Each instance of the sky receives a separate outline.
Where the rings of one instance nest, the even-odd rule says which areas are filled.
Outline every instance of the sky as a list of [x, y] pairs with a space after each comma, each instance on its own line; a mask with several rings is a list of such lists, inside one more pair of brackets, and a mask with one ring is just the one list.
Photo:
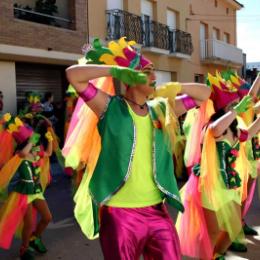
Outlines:
[[243, 52], [247, 54], [247, 62], [260, 62], [260, 0], [239, 0], [237, 1], [245, 6], [237, 12], [237, 46], [243, 50]]

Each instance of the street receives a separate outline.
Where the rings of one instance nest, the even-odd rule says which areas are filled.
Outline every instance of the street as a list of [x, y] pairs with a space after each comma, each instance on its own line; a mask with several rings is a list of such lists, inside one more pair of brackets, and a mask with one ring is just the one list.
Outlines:
[[[68, 260], [99, 260], [103, 259], [98, 240], [92, 241], [87, 240], [83, 235], [79, 227], [73, 217], [73, 205], [71, 193], [71, 183], [69, 178], [61, 173], [62, 172], [57, 164], [53, 164], [52, 167], [54, 173], [52, 183], [46, 192], [46, 197], [51, 211], [53, 215], [53, 221], [49, 225], [43, 236], [43, 240], [48, 249], [47, 255], [36, 255], [36, 259], [47, 260], [53, 260], [57, 259]], [[226, 259], [230, 260], [241, 259], [245, 259], [256, 260], [260, 259], [260, 236], [248, 237], [248, 253], [236, 254], [229, 252], [227, 254]], [[260, 203], [256, 193], [253, 205], [247, 217], [247, 223], [256, 227], [260, 234]], [[9, 251], [0, 250], [0, 259], [9, 260], [19, 259], [18, 256], [20, 241], [15, 239]], [[171, 212], [172, 216], [177, 215], [173, 212]], [[187, 260], [189, 258], [182, 258]]]

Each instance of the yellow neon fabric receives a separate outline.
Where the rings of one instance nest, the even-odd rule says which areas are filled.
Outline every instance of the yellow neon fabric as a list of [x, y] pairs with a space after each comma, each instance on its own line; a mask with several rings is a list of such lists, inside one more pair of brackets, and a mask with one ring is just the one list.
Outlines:
[[129, 106], [128, 107], [136, 128], [136, 147], [134, 153], [130, 175], [127, 181], [121, 189], [108, 201], [107, 205], [115, 207], [125, 207], [129, 208], [142, 207], [154, 205], [160, 203], [162, 200], [162, 195], [156, 185], [154, 181], [152, 169], [152, 123], [149, 115], [145, 116], [139, 116], [135, 114]]

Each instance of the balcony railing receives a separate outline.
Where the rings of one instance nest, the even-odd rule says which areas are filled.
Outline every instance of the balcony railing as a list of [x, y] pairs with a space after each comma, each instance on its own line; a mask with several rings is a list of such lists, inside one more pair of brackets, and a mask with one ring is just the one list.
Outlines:
[[118, 39], [123, 36], [126, 36], [128, 40], [134, 40], [138, 43], [141, 44], [143, 43], [142, 28], [142, 22], [141, 17], [138, 16], [122, 10], [114, 9], [115, 10], [110, 10], [106, 12], [107, 16], [107, 39], [109, 40]]
[[192, 43], [191, 36], [189, 33], [179, 30], [178, 30], [174, 29], [176, 30], [171, 30], [169, 31], [170, 43], [170, 52], [173, 53], [177, 52], [178, 53], [182, 53], [186, 54], [191, 55], [193, 51], [193, 47]]
[[14, 17], [20, 19], [38, 23], [45, 24], [53, 26], [65, 28], [69, 29], [73, 29], [73, 26], [72, 21], [66, 18], [56, 16], [45, 14], [22, 8], [14, 7]]
[[207, 39], [201, 41], [201, 59], [205, 61], [209, 60], [212, 61], [217, 61], [230, 62], [238, 64], [243, 64], [243, 55], [242, 50], [233, 45], [225, 43], [225, 42], [217, 40], [218, 39]]
[[115, 9], [106, 11], [107, 17], [107, 39], [109, 40], [118, 39], [123, 36], [125, 36], [130, 40], [134, 40], [145, 47], [153, 47], [162, 49], [167, 50], [171, 53], [181, 53], [191, 55], [193, 50], [191, 36], [189, 33], [184, 32], [180, 30], [171, 30], [167, 25], [153, 21], [147, 20], [143, 21], [142, 17], [138, 16], [122, 10]]

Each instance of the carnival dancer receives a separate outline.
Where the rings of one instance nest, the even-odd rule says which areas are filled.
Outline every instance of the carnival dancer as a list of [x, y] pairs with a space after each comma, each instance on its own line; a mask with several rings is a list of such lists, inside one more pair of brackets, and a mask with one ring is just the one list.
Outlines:
[[245, 178], [249, 171], [249, 167], [243, 145], [241, 143], [251, 138], [260, 128], [260, 120], [258, 119], [246, 130], [237, 128], [236, 116], [241, 113], [247, 110], [251, 102], [251, 98], [248, 95], [239, 102], [240, 98], [238, 89], [228, 82], [227, 82], [217, 73], [216, 77], [209, 74], [208, 78], [208, 82], [212, 89], [211, 100], [204, 104], [203, 109], [196, 114], [194, 127], [190, 130], [196, 129], [196, 134], [202, 137], [197, 139], [194, 145], [188, 144], [187, 148], [191, 158], [187, 157], [189, 169], [192, 173], [187, 183], [182, 190], [182, 196], [186, 210], [184, 214], [178, 216], [177, 224], [177, 228], [181, 243], [182, 253], [191, 257], [203, 259], [224, 259], [224, 254], [231, 242], [235, 240], [242, 229], [241, 212], [241, 198], [244, 193], [241, 188], [241, 178]]
[[[246, 224], [245, 219], [247, 213], [251, 205], [256, 185], [257, 175], [257, 165], [259, 157], [257, 150], [259, 150], [258, 146], [257, 135], [251, 139], [246, 142], [245, 147], [246, 154], [251, 166], [249, 174], [246, 178], [241, 178], [245, 181], [242, 186], [245, 194], [242, 197], [242, 211], [243, 231], [245, 235], [257, 235], [257, 231], [253, 229], [253, 228]], [[229, 70], [221, 73], [223, 78], [228, 81], [233, 85], [238, 88], [240, 98], [248, 94], [252, 97], [253, 101], [251, 105], [248, 110], [240, 114], [237, 118], [239, 127], [244, 128], [248, 127], [256, 119], [256, 115], [254, 107], [254, 103], [258, 102], [258, 93], [260, 85], [260, 79], [259, 77], [254, 81], [252, 86], [243, 79], [238, 76], [234, 71]], [[237, 238], [235, 242], [234, 240], [228, 250], [239, 252], [246, 252], [247, 248], [245, 244]]]
[[[110, 42], [105, 49], [96, 38], [93, 48], [86, 55], [89, 63], [104, 64], [100, 65], [89, 64], [72, 66], [67, 69], [67, 78], [88, 106], [99, 119], [97, 125], [101, 140], [101, 150], [88, 187], [95, 205], [91, 204], [93, 209], [99, 208], [100, 223], [96, 217], [92, 224], [95, 228], [94, 233], [100, 232], [100, 242], [105, 259], [138, 259], [142, 255], [147, 259], [181, 259], [178, 236], [163, 201], [166, 201], [178, 210], [184, 210], [180, 200], [173, 170], [172, 151], [175, 147], [174, 143], [178, 129], [177, 118], [190, 108], [198, 105], [210, 96], [210, 91], [204, 84], [190, 83], [170, 83], [161, 90], [162, 94], [168, 92], [169, 98], [155, 98], [149, 101], [148, 97], [154, 94], [156, 79], [152, 63], [133, 49], [134, 42], [128, 42], [122, 37], [118, 42]], [[125, 94], [118, 96], [111, 96], [96, 87], [92, 80], [101, 77], [112, 77], [121, 81], [125, 90]], [[186, 95], [174, 100], [175, 93], [181, 93]], [[88, 196], [81, 203], [87, 203]], [[91, 213], [85, 212], [86, 217]], [[79, 191], [84, 188], [79, 187]]]
[[[10, 247], [13, 236], [16, 232], [21, 233], [22, 244], [20, 250], [20, 258], [24, 260], [34, 259], [33, 251], [36, 250], [40, 253], [46, 253], [47, 251], [40, 238], [42, 233], [50, 221], [52, 217], [44, 197], [43, 193], [50, 179], [49, 172], [49, 157], [52, 153], [52, 137], [51, 132], [45, 131], [45, 137], [47, 140], [47, 144], [45, 148], [42, 144], [43, 137], [24, 124], [18, 117], [13, 117], [7, 114], [4, 117], [5, 124], [4, 125], [5, 131], [13, 138], [11, 143], [6, 143], [7, 147], [13, 144], [13, 139], [16, 144], [14, 156], [8, 160], [0, 170], [0, 186], [1, 190], [8, 188], [9, 195], [0, 212], [0, 247], [7, 249]], [[42, 217], [37, 224], [37, 212]], [[40, 128], [43, 129], [43, 124]]]

